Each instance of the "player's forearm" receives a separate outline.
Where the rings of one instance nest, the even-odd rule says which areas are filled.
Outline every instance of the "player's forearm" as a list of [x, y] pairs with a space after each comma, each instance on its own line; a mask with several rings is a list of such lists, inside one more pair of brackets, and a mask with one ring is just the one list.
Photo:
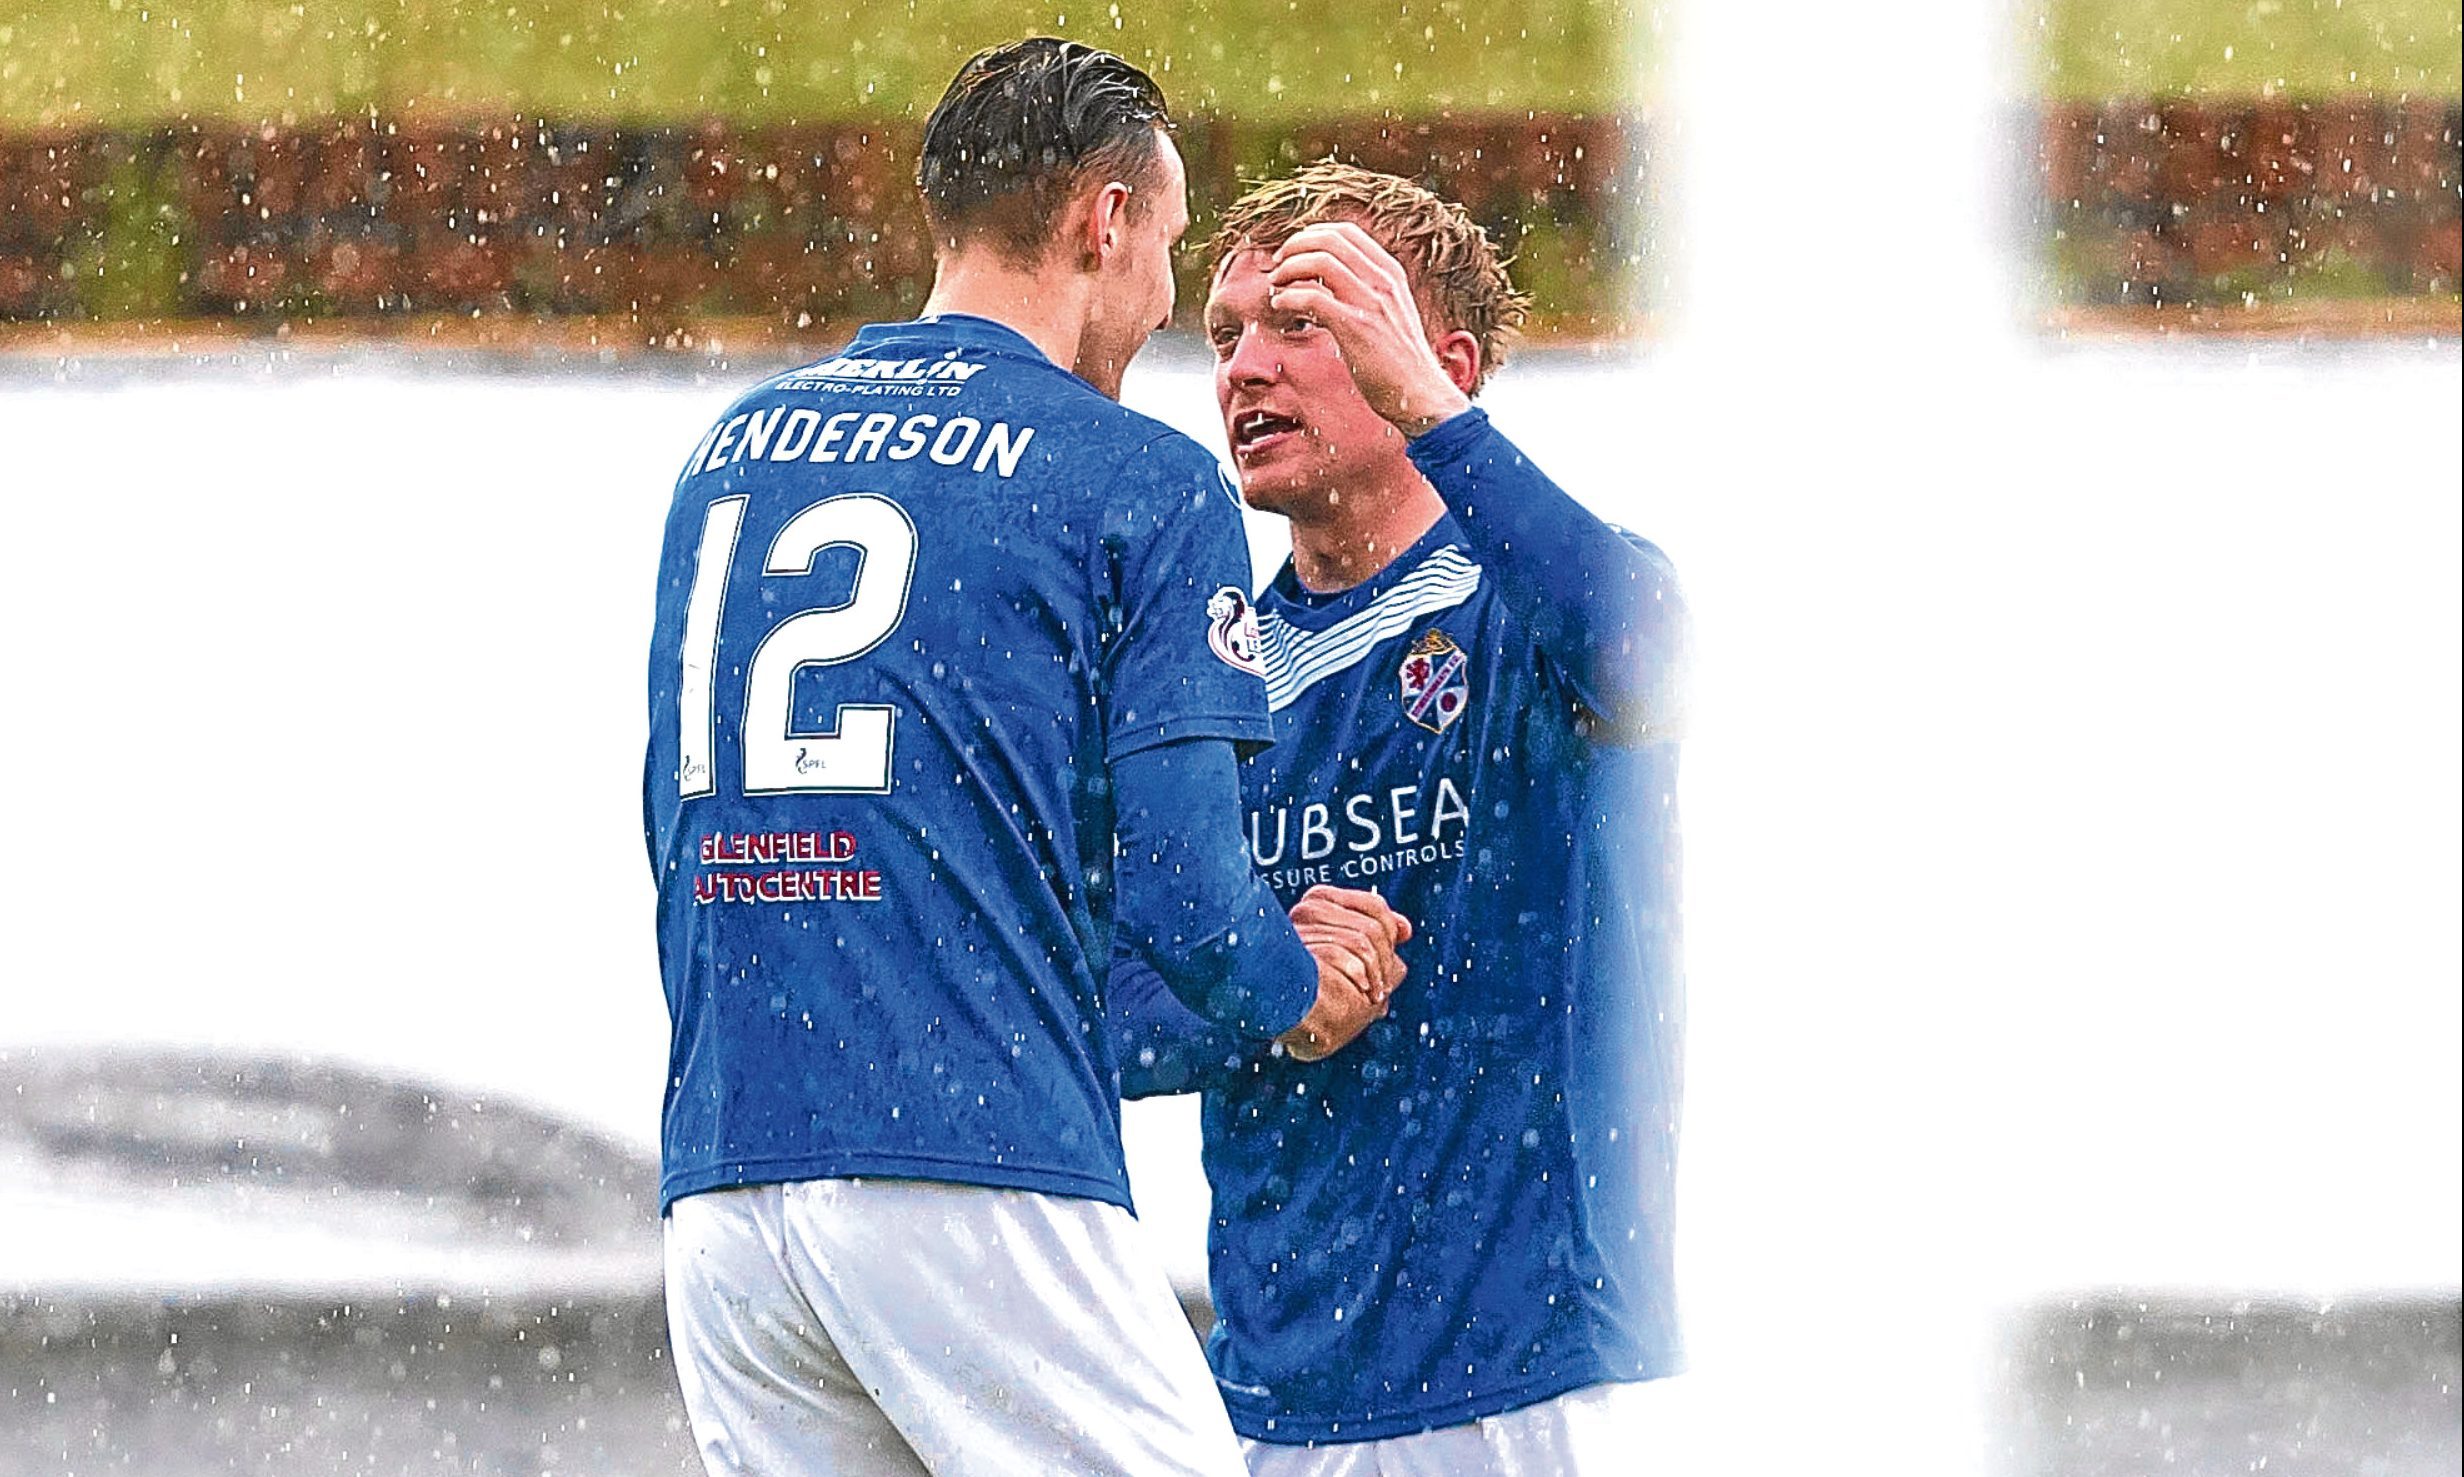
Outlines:
[[1227, 1072], [1234, 1071], [1264, 1048], [1262, 1042], [1233, 1030], [1206, 1022], [1182, 1004], [1158, 974], [1141, 961], [1116, 953], [1107, 986], [1107, 1019], [1121, 1073], [1120, 1096], [1130, 1099], [1199, 1091]]
[[1193, 739], [1152, 747], [1115, 761], [1111, 767], [1117, 830], [1115, 935], [1118, 946], [1151, 968], [1175, 998], [1207, 1023], [1262, 1041], [1281, 1035], [1300, 1022], [1317, 998], [1318, 969], [1273, 893], [1255, 876], [1239, 833], [1240, 793], [1234, 748], [1225, 740]]
[[1572, 499], [1474, 408], [1410, 442], [1410, 457], [1443, 498], [1509, 609], [1526, 622], [1585, 707], [1628, 734], [1664, 729], [1676, 721], [1686, 615], [1671, 569], [1657, 551], [1639, 547]]

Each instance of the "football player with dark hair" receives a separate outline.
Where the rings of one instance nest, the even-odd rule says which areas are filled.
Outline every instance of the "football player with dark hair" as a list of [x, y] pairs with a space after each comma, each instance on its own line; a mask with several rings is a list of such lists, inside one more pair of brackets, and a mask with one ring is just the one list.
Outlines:
[[1321, 890], [1290, 909], [1253, 876], [1238, 836], [1238, 759], [1271, 736], [1237, 503], [1210, 452], [1115, 403], [1124, 367], [1172, 308], [1171, 250], [1188, 223], [1183, 171], [1154, 82], [1117, 56], [1039, 37], [968, 61], [928, 124], [918, 179], [936, 235], [936, 284], [919, 320], [868, 326], [835, 355], [760, 383], [715, 419], [682, 468], [666, 528], [652, 646], [645, 807], [672, 1032], [661, 1181], [672, 1337], [697, 1444], [712, 1473], [1238, 1473], [1240, 1454], [1176, 1299], [1131, 1215], [1103, 982], [1115, 946], [1140, 959], [1182, 1007], [1243, 1042], [1305, 1058], [1334, 1052], [1385, 1009], [1407, 925], [1366, 891]]

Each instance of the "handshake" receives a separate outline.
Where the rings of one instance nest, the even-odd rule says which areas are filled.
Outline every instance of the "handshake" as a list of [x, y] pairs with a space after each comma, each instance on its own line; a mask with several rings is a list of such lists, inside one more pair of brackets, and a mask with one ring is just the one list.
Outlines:
[[1318, 965], [1318, 997], [1305, 1017], [1277, 1041], [1291, 1057], [1306, 1062], [1321, 1060], [1339, 1050], [1387, 1012], [1391, 995], [1406, 971], [1395, 950], [1413, 935], [1413, 925], [1373, 892], [1322, 886], [1312, 887], [1290, 910], [1290, 920]]

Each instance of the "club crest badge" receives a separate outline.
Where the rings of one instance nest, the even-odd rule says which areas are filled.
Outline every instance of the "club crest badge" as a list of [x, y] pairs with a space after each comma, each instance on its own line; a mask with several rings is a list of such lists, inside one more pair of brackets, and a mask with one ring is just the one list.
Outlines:
[[1433, 733], [1442, 733], [1463, 714], [1469, 700], [1467, 654], [1441, 631], [1433, 630], [1423, 633], [1411, 647], [1399, 670], [1401, 704], [1407, 719]]
[[1218, 590], [1207, 602], [1208, 642], [1211, 650], [1226, 663], [1241, 671], [1262, 679], [1266, 677], [1262, 640], [1254, 608], [1246, 595], [1235, 587], [1227, 586]]

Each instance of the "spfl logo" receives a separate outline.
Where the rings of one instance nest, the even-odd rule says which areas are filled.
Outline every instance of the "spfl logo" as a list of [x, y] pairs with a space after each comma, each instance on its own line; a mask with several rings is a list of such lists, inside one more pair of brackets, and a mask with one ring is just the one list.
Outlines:
[[1400, 700], [1409, 720], [1433, 733], [1441, 733], [1462, 715], [1468, 700], [1467, 654], [1441, 631], [1430, 630], [1415, 640], [1399, 670]]
[[1207, 602], [1209, 646], [1216, 655], [1234, 668], [1262, 679], [1266, 676], [1262, 650], [1262, 641], [1254, 609], [1247, 597], [1237, 587], [1227, 586], [1218, 590]]

